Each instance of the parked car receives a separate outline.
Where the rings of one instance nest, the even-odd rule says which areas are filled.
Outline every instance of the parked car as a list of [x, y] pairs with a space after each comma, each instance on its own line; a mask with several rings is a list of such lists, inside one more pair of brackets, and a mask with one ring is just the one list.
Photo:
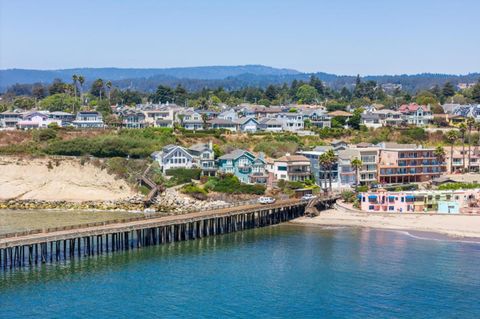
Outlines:
[[258, 201], [261, 204], [271, 204], [275, 202], [275, 198], [269, 197], [263, 197], [263, 196], [259, 198]]
[[300, 199], [307, 201], [311, 200], [317, 197], [318, 196], [316, 196], [312, 194], [306, 194]]

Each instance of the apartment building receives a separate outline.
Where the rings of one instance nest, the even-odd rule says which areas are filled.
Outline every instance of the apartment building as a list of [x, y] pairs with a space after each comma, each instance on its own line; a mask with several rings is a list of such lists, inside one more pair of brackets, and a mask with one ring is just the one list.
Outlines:
[[447, 172], [451, 174], [456, 173], [460, 173], [465, 171], [472, 172], [480, 172], [480, 148], [477, 146], [470, 147], [470, 151], [467, 146], [463, 147], [459, 146], [455, 146], [453, 149], [453, 155], [452, 152], [451, 147], [445, 147], [444, 150], [445, 151], [446, 167]]
[[423, 182], [429, 181], [433, 178], [440, 176], [441, 173], [446, 171], [446, 166], [444, 162], [440, 163], [436, 157], [434, 148], [425, 148], [412, 144], [401, 144], [384, 142], [379, 144], [378, 182], [382, 184], [395, 184], [400, 183]]
[[300, 155], [292, 155], [288, 154], [275, 160], [274, 161], [274, 175], [277, 180], [295, 181], [302, 182], [308, 179], [310, 179], [311, 175], [310, 164], [310, 160], [304, 156]]

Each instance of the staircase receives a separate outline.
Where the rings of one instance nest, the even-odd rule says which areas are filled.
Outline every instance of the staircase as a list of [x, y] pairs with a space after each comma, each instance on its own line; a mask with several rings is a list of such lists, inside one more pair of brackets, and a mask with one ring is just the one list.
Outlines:
[[151, 164], [150, 164], [143, 173], [141, 177], [140, 178], [140, 183], [142, 183], [147, 186], [150, 190], [150, 191], [147, 195], [144, 201], [146, 207], [153, 203], [153, 199], [160, 193], [164, 191], [164, 189], [163, 185], [158, 185], [148, 177], [148, 174], [151, 168]]

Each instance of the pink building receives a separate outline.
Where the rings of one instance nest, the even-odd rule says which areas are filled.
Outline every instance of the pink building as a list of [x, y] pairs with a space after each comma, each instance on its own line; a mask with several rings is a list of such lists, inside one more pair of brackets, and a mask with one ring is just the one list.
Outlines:
[[480, 212], [480, 189], [475, 189], [448, 191], [432, 190], [418, 191], [391, 192], [383, 190], [376, 192], [366, 192], [359, 195], [360, 206], [362, 211], [373, 212], [393, 212], [397, 213], [408, 212], [429, 212], [453, 214], [465, 213], [473, 208]]

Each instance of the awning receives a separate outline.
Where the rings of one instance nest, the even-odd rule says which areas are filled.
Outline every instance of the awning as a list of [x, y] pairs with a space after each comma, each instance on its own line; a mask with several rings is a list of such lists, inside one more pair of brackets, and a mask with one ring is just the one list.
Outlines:
[[410, 199], [414, 200], [415, 198], [416, 197], [412, 195], [408, 195], [407, 194], [406, 199]]
[[395, 196], [388, 196], [388, 199], [390, 199], [394, 200], [395, 198]]
[[369, 195], [368, 198], [371, 199], [375, 199], [376, 201], [377, 197], [376, 195]]

